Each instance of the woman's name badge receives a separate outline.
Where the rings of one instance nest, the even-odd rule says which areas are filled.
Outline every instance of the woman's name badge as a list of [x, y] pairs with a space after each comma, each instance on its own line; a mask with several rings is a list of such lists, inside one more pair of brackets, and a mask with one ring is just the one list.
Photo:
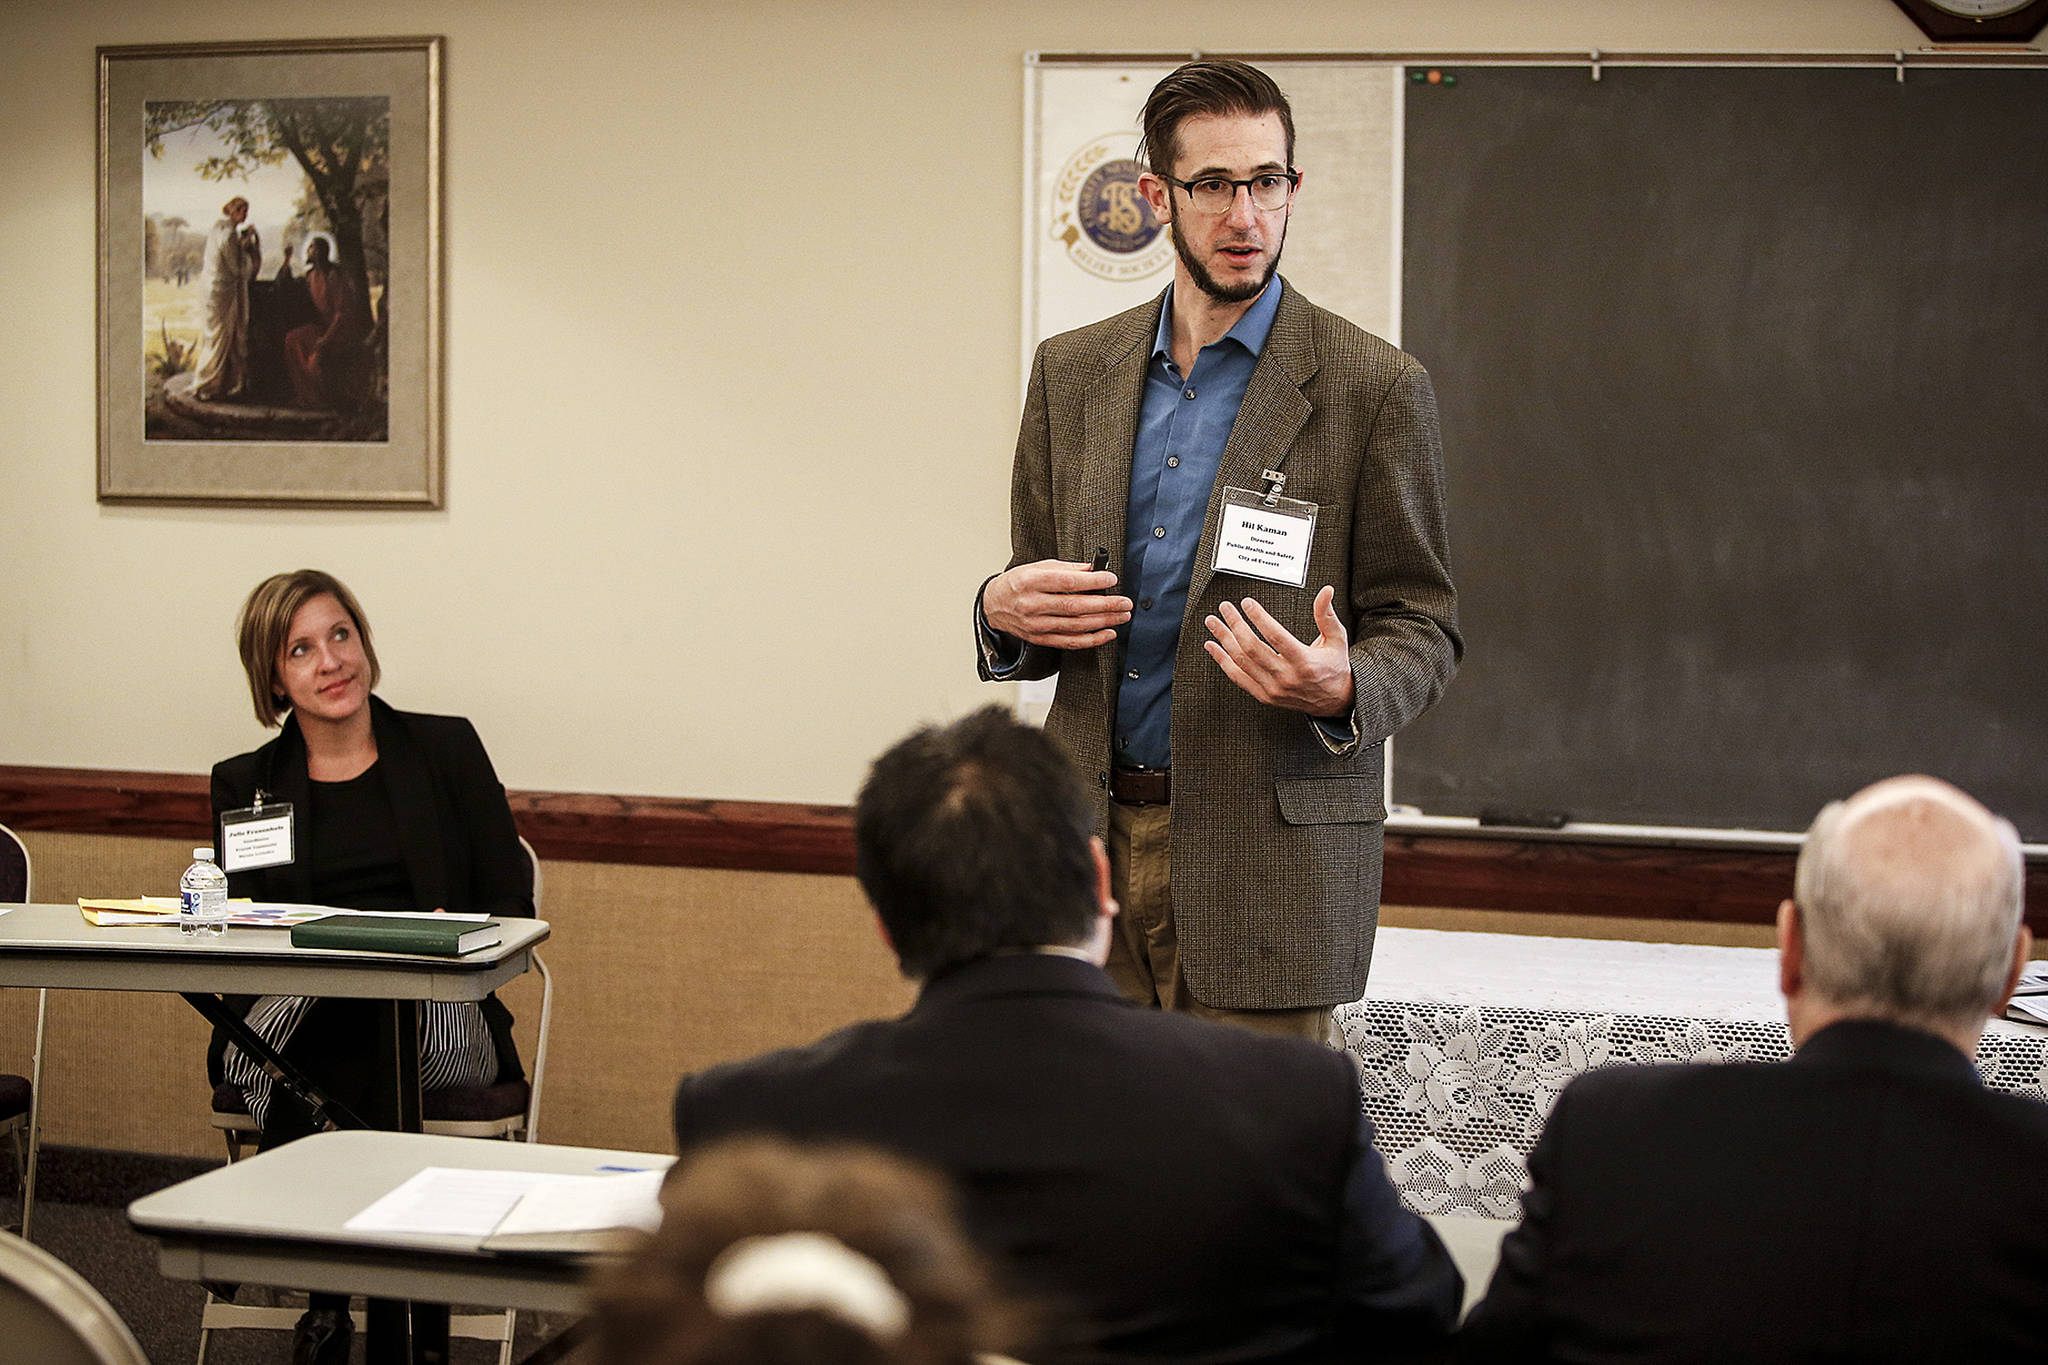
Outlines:
[[223, 812], [221, 819], [221, 868], [227, 872], [238, 872], [289, 864], [294, 860], [293, 806], [289, 803], [265, 803], [251, 808]]
[[1296, 587], [1305, 587], [1318, 504], [1230, 487], [1224, 490], [1212, 568], [1216, 570]]

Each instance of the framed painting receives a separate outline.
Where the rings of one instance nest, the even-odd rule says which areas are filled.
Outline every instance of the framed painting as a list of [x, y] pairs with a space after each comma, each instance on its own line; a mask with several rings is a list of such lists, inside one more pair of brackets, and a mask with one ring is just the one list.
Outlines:
[[439, 508], [443, 491], [440, 118], [442, 38], [393, 38], [107, 47], [98, 48], [98, 497], [103, 501]]

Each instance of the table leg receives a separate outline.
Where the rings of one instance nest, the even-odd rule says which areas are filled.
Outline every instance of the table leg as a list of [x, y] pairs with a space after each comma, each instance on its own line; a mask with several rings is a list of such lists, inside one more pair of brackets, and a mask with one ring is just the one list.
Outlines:
[[370, 1299], [366, 1305], [365, 1365], [410, 1365], [411, 1350], [408, 1338], [407, 1305], [401, 1301]]
[[447, 1365], [449, 1358], [449, 1339], [450, 1309], [448, 1305], [415, 1302], [412, 1306], [412, 1365]]
[[394, 1071], [395, 1081], [395, 1114], [397, 1131], [421, 1132], [420, 1048], [419, 1029], [421, 1006], [417, 1001], [392, 1001], [393, 1032], [395, 1041]]
[[[384, 1072], [393, 1078], [390, 1089], [372, 1099], [367, 1117], [378, 1129], [411, 1132], [421, 1131], [419, 1076], [419, 1007], [415, 1001], [397, 1000], [376, 1012], [377, 1028], [373, 1045], [385, 1060]], [[448, 1309], [431, 1305], [410, 1305], [403, 1301], [370, 1300], [367, 1349], [377, 1353], [365, 1357], [373, 1365], [417, 1365], [429, 1361], [446, 1362]]]

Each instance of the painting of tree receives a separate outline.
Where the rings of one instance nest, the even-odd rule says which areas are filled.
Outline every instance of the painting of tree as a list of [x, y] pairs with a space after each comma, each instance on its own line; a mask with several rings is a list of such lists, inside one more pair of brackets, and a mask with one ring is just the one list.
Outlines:
[[422, 36], [100, 47], [99, 496], [108, 501], [229, 501], [331, 505], [439, 506], [442, 461], [440, 176], [441, 38]]
[[209, 128], [229, 149], [225, 155], [212, 156], [195, 169], [208, 180], [237, 179], [258, 165], [276, 165], [289, 155], [304, 173], [335, 242], [337, 262], [365, 297], [374, 297], [372, 283], [381, 288], [383, 272], [388, 269], [386, 219], [389, 185], [389, 101], [377, 96], [239, 101], [150, 102], [145, 111], [145, 147], [152, 156], [160, 156], [166, 134], [197, 127]]

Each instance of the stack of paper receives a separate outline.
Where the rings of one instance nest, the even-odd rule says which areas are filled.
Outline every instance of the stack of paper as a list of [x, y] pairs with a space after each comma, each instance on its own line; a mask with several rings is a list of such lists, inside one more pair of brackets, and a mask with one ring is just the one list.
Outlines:
[[[179, 898], [147, 896], [133, 899], [79, 898], [78, 904], [86, 920], [97, 926], [115, 926], [177, 923]], [[332, 907], [291, 903], [258, 902], [246, 899], [230, 899], [227, 923], [234, 926], [287, 928], [324, 917], [364, 913]], [[441, 915], [432, 917], [442, 920], [485, 921], [485, 915]], [[411, 917], [429, 918], [425, 912], [395, 912]]]
[[2048, 960], [2032, 960], [2025, 965], [2011, 1001], [2005, 1013], [2007, 1019], [2048, 1026]]
[[660, 1222], [658, 1195], [665, 1168], [589, 1176], [428, 1166], [345, 1223], [347, 1230], [480, 1239], [482, 1249], [493, 1251], [587, 1254], [615, 1249], [629, 1242], [634, 1231], [652, 1231]]

